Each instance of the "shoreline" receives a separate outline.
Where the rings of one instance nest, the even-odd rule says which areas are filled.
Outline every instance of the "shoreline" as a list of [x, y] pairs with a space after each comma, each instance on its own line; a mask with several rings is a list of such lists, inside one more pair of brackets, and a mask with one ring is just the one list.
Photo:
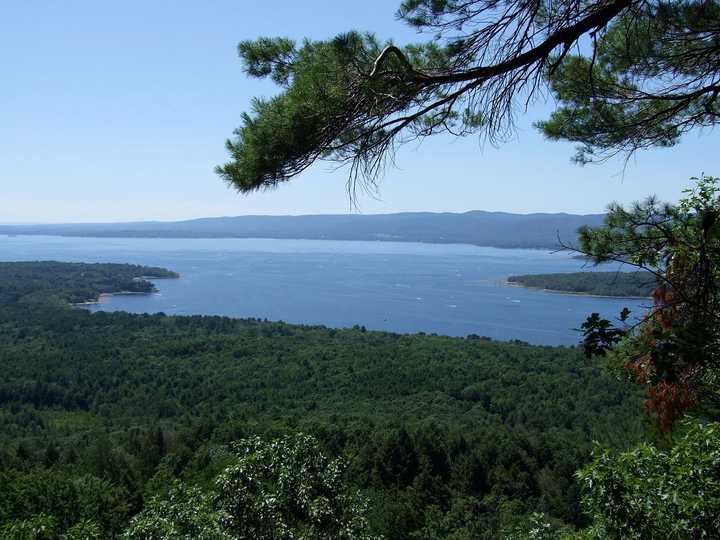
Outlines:
[[180, 279], [181, 274], [173, 271], [173, 275], [159, 277], [150, 275], [144, 276], [138, 276], [136, 279], [149, 282], [152, 286], [152, 290], [146, 291], [135, 291], [123, 290], [112, 292], [107, 292], [101, 293], [94, 299], [85, 300], [84, 302], [71, 303], [71, 306], [80, 308], [95, 305], [103, 304], [107, 298], [115, 296], [149, 295], [156, 294], [160, 292], [158, 288], [154, 286], [154, 281], [169, 279]]
[[511, 282], [506, 280], [504, 284], [510, 287], [517, 287], [530, 290], [541, 291], [556, 294], [574, 296], [581, 296], [595, 298], [618, 299], [648, 300], [652, 300], [652, 296], [634, 296], [612, 295], [604, 295], [573, 291], [557, 290], [525, 285], [518, 282]]
[[149, 295], [158, 294], [159, 292], [156, 288], [156, 290], [147, 292], [129, 291], [122, 291], [107, 293], [100, 293], [96, 299], [92, 300], [88, 300], [72, 304], [73, 307], [82, 307], [103, 304], [107, 298], [115, 296]]
[[11, 237], [28, 237], [45, 236], [63, 238], [108, 239], [143, 239], [166, 240], [290, 240], [313, 241], [359, 242], [375, 242], [432, 245], [448, 245], [469, 246], [483, 248], [491, 248], [505, 250], [524, 250], [558, 252], [560, 246], [502, 246], [464, 242], [440, 241], [406, 240], [395, 238], [378, 238], [356, 239], [301, 237], [279, 236], [275, 237], [269, 236], [214, 236], [210, 235], [186, 236], [167, 236], [133, 235], [128, 236], [116, 235], [68, 234], [28, 233], [18, 233], [14, 234], [0, 233], [0, 236]]

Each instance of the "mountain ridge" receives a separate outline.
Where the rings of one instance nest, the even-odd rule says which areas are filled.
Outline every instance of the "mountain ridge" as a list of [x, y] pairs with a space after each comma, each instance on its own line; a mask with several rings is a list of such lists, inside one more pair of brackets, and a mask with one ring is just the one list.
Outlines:
[[178, 221], [147, 221], [116, 223], [79, 223], [0, 226], [0, 235], [39, 235], [105, 237], [193, 238], [246, 238], [350, 240], [440, 243], [461, 243], [481, 246], [511, 248], [546, 248], [557, 247], [559, 238], [566, 242], [575, 242], [577, 229], [582, 225], [599, 226], [605, 214], [538, 213], [522, 214], [473, 210], [462, 213], [442, 212], [407, 212], [387, 214], [315, 214], [284, 216], [256, 216], [252, 215], [200, 218]]

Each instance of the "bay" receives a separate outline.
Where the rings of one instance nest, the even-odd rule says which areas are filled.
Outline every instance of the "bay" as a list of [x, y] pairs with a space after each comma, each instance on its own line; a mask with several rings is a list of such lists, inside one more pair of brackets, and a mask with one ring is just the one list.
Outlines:
[[501, 340], [519, 340], [542, 345], [574, 345], [580, 340], [576, 329], [592, 311], [612, 319], [626, 306], [639, 315], [648, 307], [649, 300], [588, 297], [525, 289], [505, 283], [508, 275], [591, 270], [583, 262], [566, 254], [540, 250], [487, 248], [468, 245], [349, 241], [249, 239], [84, 238], [40, 236], [0, 236], [0, 261], [54, 260], [72, 262], [114, 262], [166, 267], [182, 274], [178, 280], [154, 280], [160, 292], [151, 295], [111, 296], [89, 309], [141, 313], [163, 312], [169, 315], [216, 315], [257, 318], [334, 327], [364, 326], [368, 329], [407, 333], [423, 332], [459, 336], [474, 334]]

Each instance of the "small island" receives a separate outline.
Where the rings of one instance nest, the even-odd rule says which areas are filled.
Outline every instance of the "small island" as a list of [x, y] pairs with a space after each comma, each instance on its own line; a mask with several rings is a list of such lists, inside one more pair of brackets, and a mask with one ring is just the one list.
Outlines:
[[74, 305], [96, 302], [102, 295], [113, 294], [148, 294], [157, 291], [150, 279], [178, 278], [179, 274], [163, 268], [126, 264], [96, 263], [96, 264], [47, 261], [35, 261], [33, 262], [0, 262], [0, 304], [27, 304], [46, 303]]
[[651, 296], [652, 291], [656, 286], [655, 276], [648, 272], [616, 272], [589, 272], [561, 273], [526, 275], [510, 276], [507, 281], [511, 284], [530, 288], [534, 288], [563, 293], [615, 297], [635, 297], [646, 298]]

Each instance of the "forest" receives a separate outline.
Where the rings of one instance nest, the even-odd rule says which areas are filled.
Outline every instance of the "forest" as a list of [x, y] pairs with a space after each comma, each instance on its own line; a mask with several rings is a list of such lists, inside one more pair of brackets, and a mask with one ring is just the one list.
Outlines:
[[508, 277], [508, 282], [526, 287], [543, 289], [549, 291], [604, 296], [627, 297], [650, 297], [653, 290], [657, 285], [656, 277], [648, 271], [636, 272], [598, 272], [591, 271], [587, 272], [522, 275]]
[[629, 449], [648, 429], [639, 411], [643, 395], [634, 385], [616, 380], [574, 347], [538, 347], [519, 342], [503, 343], [472, 335], [464, 338], [370, 332], [361, 327], [338, 329], [203, 316], [178, 317], [85, 311], [57, 303], [60, 297], [72, 302], [92, 299], [101, 291], [124, 288], [128, 280], [140, 276], [172, 276], [169, 270], [121, 265], [84, 265], [57, 263], [6, 263], [0, 281], [0, 360], [5, 375], [0, 383], [0, 526], [5, 538], [113, 538], [127, 533], [132, 518], [177, 485], [208, 490], [219, 472], [231, 462], [232, 442], [258, 436], [262, 440], [305, 434], [312, 437], [326, 455], [346, 462], [342, 480], [367, 501], [367, 529], [377, 538], [504, 538], [537, 511], [558, 523], [580, 528], [588, 523], [580, 508], [580, 489], [573, 473], [589, 460], [594, 441], [613, 449]]
[[[386, 3], [345, 4], [332, 16], [338, 2], [234, 3], [212, 9], [107, 3], [34, 7], [8, 2], [3, 33], [12, 99], [4, 100], [3, 178], [13, 179], [3, 196], [3, 221], [27, 224], [99, 216], [111, 223], [0, 227], [4, 233], [168, 237], [254, 236], [269, 223], [276, 237], [468, 243], [504, 247], [555, 247], [580, 253], [591, 264], [627, 264], [654, 275], [654, 284], [614, 275], [517, 276], [515, 283], [584, 294], [652, 295], [640, 320], [625, 307], [613, 321], [593, 312], [580, 327], [578, 347], [544, 347], [472, 336], [405, 335], [222, 317], [91, 312], [80, 305], [107, 294], [152, 293], [154, 279], [178, 277], [172, 271], [138, 266], [24, 262], [0, 266], [0, 540], [152, 539], [257, 540], [634, 540], [719, 538], [720, 506], [720, 178], [702, 173], [715, 156], [716, 141], [665, 157], [660, 167], [629, 169], [640, 152], [672, 148], [696, 134], [709, 136], [720, 122], [720, 0], [402, 0], [392, 16], [405, 30], [373, 22]], [[413, 213], [341, 216], [251, 217], [128, 224], [127, 219], [188, 219], [207, 207], [217, 216], [226, 208], [287, 214], [329, 209], [332, 190], [309, 178], [321, 162], [344, 174], [342, 207], [355, 211], [364, 197], [379, 198], [385, 177], [408, 193], [380, 209], [470, 210], [481, 202], [486, 208], [600, 211], [598, 194], [620, 197], [601, 214]], [[476, 138], [482, 149], [514, 142], [530, 126], [548, 140], [573, 144], [573, 164], [611, 164], [600, 190], [590, 188], [588, 173], [569, 173], [535, 143], [516, 147], [498, 162], [449, 147], [422, 148], [423, 156], [398, 153], [439, 135]], [[248, 197], [290, 184], [313, 186], [266, 206], [264, 196], [229, 207], [198, 182], [223, 138], [227, 156], [213, 171], [226, 186]], [[647, 198], [629, 204], [630, 191], [606, 182], [622, 170], [641, 182]], [[223, 62], [233, 41], [246, 81]], [[403, 160], [416, 168], [398, 175]], [[688, 188], [674, 183], [694, 174]]]
[[60, 263], [51, 261], [41, 262], [26, 262], [0, 263], [0, 304], [11, 304], [52, 303], [60, 305], [73, 304], [97, 300], [101, 294], [132, 293], [150, 293], [156, 290], [149, 278], [178, 278], [178, 274], [162, 268], [123, 264]]

